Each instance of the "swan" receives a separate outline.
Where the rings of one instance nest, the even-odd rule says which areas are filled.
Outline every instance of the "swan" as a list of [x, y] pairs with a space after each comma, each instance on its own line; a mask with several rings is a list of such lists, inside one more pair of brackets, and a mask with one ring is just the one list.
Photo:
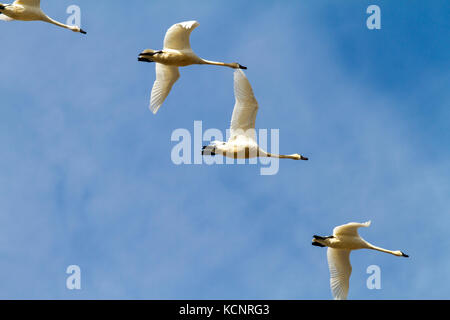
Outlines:
[[178, 80], [180, 76], [178, 67], [182, 67], [197, 64], [204, 64], [222, 66], [233, 68], [248, 69], [237, 63], [227, 63], [204, 60], [196, 55], [192, 50], [190, 44], [190, 34], [200, 24], [196, 21], [188, 21], [179, 23], [170, 27], [166, 33], [164, 40], [164, 48], [161, 50], [156, 50], [148, 49], [139, 54], [138, 61], [145, 62], [156, 62], [156, 77], [151, 94], [150, 109], [155, 115], [170, 92], [173, 85]]
[[349, 284], [349, 280], [352, 270], [350, 262], [350, 253], [352, 250], [365, 249], [375, 250], [401, 257], [410, 257], [401, 251], [393, 251], [377, 247], [369, 243], [359, 236], [358, 232], [358, 228], [363, 227], [369, 227], [371, 223], [370, 221], [363, 223], [358, 223], [354, 222], [339, 226], [333, 229], [333, 236], [323, 237], [315, 235], [313, 236], [312, 245], [322, 247], [328, 247], [327, 252], [327, 256], [330, 274], [330, 285], [333, 296], [335, 300], [343, 300], [347, 299]]
[[86, 32], [77, 26], [72, 26], [64, 24], [54, 20], [49, 17], [41, 10], [40, 5], [40, 0], [17, 0], [10, 4], [0, 4], [0, 20], [9, 21], [13, 20], [32, 21], [42, 21], [56, 25], [79, 33], [86, 34]]
[[228, 142], [214, 141], [210, 145], [202, 147], [202, 155], [214, 155], [219, 154], [231, 158], [245, 159], [259, 157], [286, 158], [296, 160], [307, 160], [309, 159], [298, 154], [288, 155], [280, 155], [268, 153], [260, 148], [256, 141], [255, 123], [258, 109], [258, 103], [255, 97], [251, 86], [247, 78], [242, 70], [237, 69], [234, 74], [234, 91], [236, 101], [232, 116], [230, 132], [230, 137]]

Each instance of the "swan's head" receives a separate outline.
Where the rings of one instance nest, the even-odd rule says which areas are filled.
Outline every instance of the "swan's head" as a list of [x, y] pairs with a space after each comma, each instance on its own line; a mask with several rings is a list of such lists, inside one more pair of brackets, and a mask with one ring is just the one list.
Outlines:
[[74, 32], [80, 33], [82, 34], [86, 34], [88, 33], [79, 27], [77, 26], [71, 26], [70, 29]]
[[294, 154], [293, 156], [295, 159], [296, 160], [302, 160], [307, 161], [310, 159], [308, 158], [298, 154]]
[[1, 4], [0, 5], [0, 10], [4, 10], [5, 9], [5, 5]]
[[241, 69], [245, 70], [248, 68], [244, 66], [243, 66], [238, 63], [232, 63], [233, 68], [236, 69]]
[[145, 50], [139, 54], [138, 61], [143, 62], [150, 62], [148, 63], [154, 62], [153, 57], [154, 55], [160, 52], [161, 51], [158, 51], [150, 49], [147, 49]]
[[410, 257], [401, 251], [396, 251], [393, 253], [397, 256], [405, 257], [407, 258]]

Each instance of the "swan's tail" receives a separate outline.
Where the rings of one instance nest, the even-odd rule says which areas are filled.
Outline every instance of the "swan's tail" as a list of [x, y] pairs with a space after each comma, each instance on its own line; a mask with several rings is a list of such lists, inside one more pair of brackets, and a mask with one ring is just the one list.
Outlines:
[[10, 21], [14, 20], [14, 19], [7, 16], [3, 14], [0, 14], [0, 20], [5, 21]]
[[7, 21], [15, 20], [11, 18], [3, 14], [2, 14], [1, 10], [3, 10], [7, 7], [5, 5], [1, 4], [0, 5], [0, 20]]

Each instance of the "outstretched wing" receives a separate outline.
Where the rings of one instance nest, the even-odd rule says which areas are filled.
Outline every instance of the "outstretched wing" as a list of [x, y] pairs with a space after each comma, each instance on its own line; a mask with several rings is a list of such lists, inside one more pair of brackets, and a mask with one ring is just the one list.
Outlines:
[[236, 101], [232, 116], [230, 132], [230, 138], [236, 137], [238, 135], [244, 135], [256, 141], [255, 126], [256, 118], [258, 110], [258, 103], [255, 97], [251, 86], [247, 78], [241, 69], [237, 69], [234, 73], [234, 92]]
[[179, 78], [180, 76], [178, 67], [165, 65], [156, 63], [156, 77], [151, 94], [150, 109], [155, 115], [159, 109], [170, 92], [173, 85]]
[[344, 235], [349, 236], [359, 236], [358, 232], [358, 228], [363, 227], [369, 227], [371, 223], [371, 221], [367, 221], [369, 222], [362, 223], [358, 223], [354, 222], [339, 226], [334, 228], [333, 233], [334, 236]]
[[164, 49], [185, 50], [191, 50], [190, 41], [190, 33], [200, 24], [196, 21], [188, 21], [184, 22], [178, 23], [170, 27], [166, 33], [164, 41]]
[[3, 14], [0, 14], [0, 20], [5, 21], [11, 21], [15, 19], [11, 18], [10, 17]]
[[40, 7], [40, 0], [17, 0], [13, 3], [16, 4], [23, 5], [25, 6], [29, 6]]
[[347, 299], [349, 287], [349, 281], [352, 270], [350, 262], [350, 250], [343, 249], [339, 249], [327, 248], [327, 256], [330, 274], [330, 286], [334, 300], [343, 300]]

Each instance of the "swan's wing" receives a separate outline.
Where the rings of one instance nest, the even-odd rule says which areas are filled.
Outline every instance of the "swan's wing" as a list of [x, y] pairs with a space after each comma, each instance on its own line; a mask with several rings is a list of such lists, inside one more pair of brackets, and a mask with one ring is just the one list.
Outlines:
[[0, 14], [0, 20], [5, 21], [11, 21], [15, 19], [11, 18], [10, 17], [3, 14]]
[[191, 50], [190, 41], [190, 33], [200, 24], [196, 21], [188, 21], [184, 22], [178, 23], [170, 27], [166, 33], [164, 41], [164, 49], [185, 50]]
[[25, 6], [29, 6], [40, 7], [40, 0], [17, 0], [13, 3], [16, 4], [23, 5]]
[[354, 222], [339, 226], [334, 228], [333, 233], [334, 236], [344, 235], [351, 236], [359, 236], [358, 232], [358, 228], [363, 227], [369, 227], [371, 223], [371, 221], [367, 221], [369, 222], [362, 223], [358, 223]]
[[350, 262], [350, 250], [343, 249], [339, 249], [327, 248], [327, 256], [330, 274], [330, 286], [334, 300], [343, 300], [347, 299], [348, 292], [349, 288], [349, 281], [352, 270]]
[[255, 123], [258, 110], [258, 103], [255, 97], [251, 86], [247, 78], [241, 69], [237, 69], [234, 73], [234, 92], [236, 101], [232, 116], [230, 132], [230, 138], [236, 137], [238, 135], [245, 135], [256, 141], [255, 127]]
[[159, 109], [168, 95], [174, 83], [178, 80], [180, 76], [178, 67], [165, 65], [156, 63], [156, 77], [151, 94], [150, 109], [155, 115]]

